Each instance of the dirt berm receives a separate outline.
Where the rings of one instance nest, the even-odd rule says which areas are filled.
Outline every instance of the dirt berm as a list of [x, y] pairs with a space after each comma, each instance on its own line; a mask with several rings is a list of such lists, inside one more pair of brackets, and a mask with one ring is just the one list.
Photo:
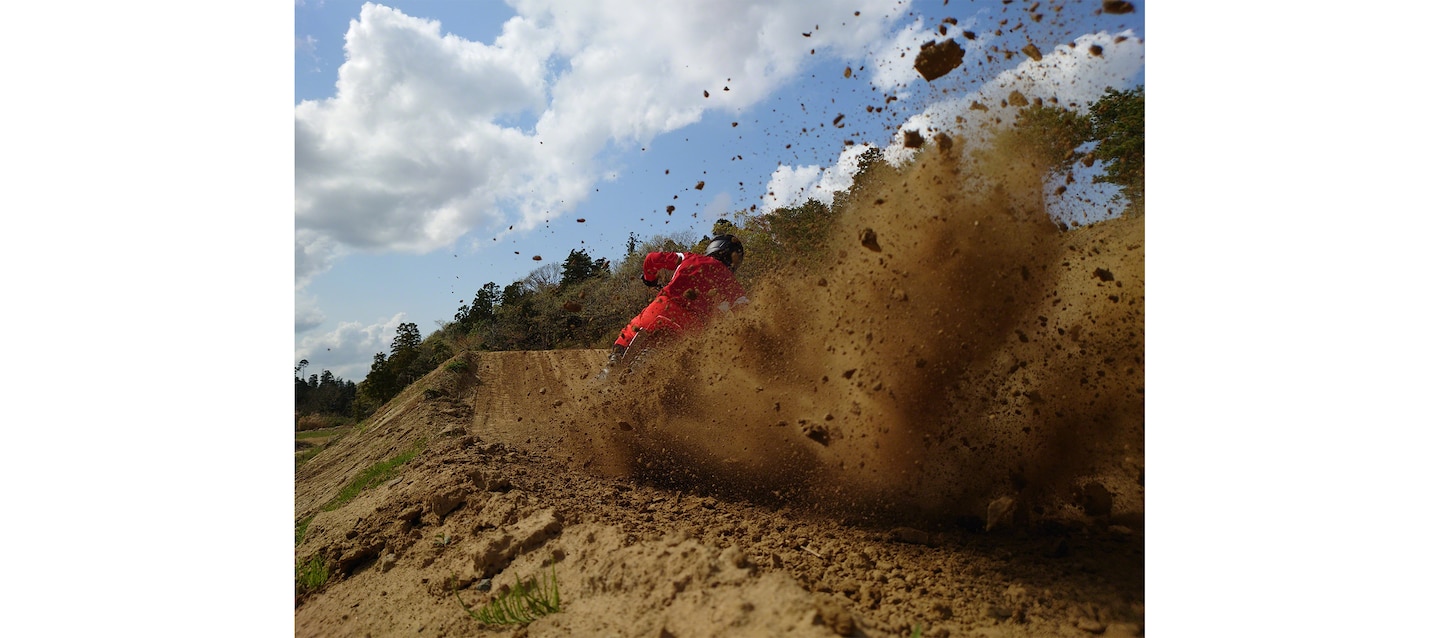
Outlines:
[[[878, 178], [852, 195], [870, 203], [839, 218], [829, 261], [804, 280], [755, 285], [750, 309], [648, 359], [645, 368], [598, 382], [604, 351], [466, 353], [409, 388], [365, 423], [333, 441], [296, 471], [295, 517], [310, 522], [294, 552], [297, 564], [318, 556], [330, 571], [324, 586], [296, 595], [297, 636], [908, 636], [917, 626], [923, 636], [1131, 636], [1144, 634], [1144, 217], [1064, 230], [1049, 222], [1017, 185], [975, 189], [935, 156], [923, 154], [914, 170]], [[460, 605], [482, 605], [505, 586], [553, 569], [564, 609], [523, 626], [481, 626]], [[389, 479], [336, 508], [326, 505], [368, 468], [413, 449], [421, 450]]]

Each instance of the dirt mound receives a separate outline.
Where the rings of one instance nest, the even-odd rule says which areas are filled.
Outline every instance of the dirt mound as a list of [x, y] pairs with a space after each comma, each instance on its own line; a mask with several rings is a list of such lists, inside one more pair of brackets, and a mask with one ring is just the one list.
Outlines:
[[[648, 359], [646, 368], [598, 382], [604, 351], [469, 353], [411, 386], [368, 422], [331, 442], [296, 472], [297, 562], [317, 561], [330, 569], [325, 584], [297, 596], [296, 635], [607, 635], [640, 636], [796, 635], [944, 635], [1136, 635], [1143, 632], [1143, 518], [1144, 220], [1115, 220], [1066, 232], [1044, 217], [1034, 174], [988, 172], [929, 148], [907, 172], [883, 172], [854, 191], [861, 203], [840, 218], [825, 268], [806, 279], [763, 283], [746, 313]], [[481, 605], [503, 587], [553, 568], [565, 610], [520, 628], [482, 628], [460, 605]], [[368, 476], [368, 488], [346, 501], [346, 487]]]

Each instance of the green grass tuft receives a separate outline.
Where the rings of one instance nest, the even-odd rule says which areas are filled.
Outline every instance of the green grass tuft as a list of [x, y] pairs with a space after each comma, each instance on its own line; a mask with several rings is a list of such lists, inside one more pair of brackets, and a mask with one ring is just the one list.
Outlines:
[[398, 469], [418, 454], [424, 447], [425, 443], [423, 439], [410, 449], [394, 457], [370, 466], [341, 490], [334, 498], [322, 507], [322, 511], [332, 511], [341, 507], [355, 498], [365, 490], [391, 480], [398, 473]]
[[304, 464], [323, 450], [326, 446], [313, 446], [295, 455], [295, 469], [297, 470]]
[[449, 372], [456, 373], [463, 373], [469, 371], [469, 364], [468, 360], [462, 357], [457, 357], [444, 365], [444, 369]]
[[295, 544], [297, 548], [302, 541], [310, 523], [314, 520], [314, 515], [312, 515], [302, 519], [295, 524]]
[[464, 603], [457, 590], [453, 590], [458, 601], [467, 614], [482, 624], [493, 625], [526, 624], [546, 615], [562, 611], [557, 578], [552, 564], [548, 579], [544, 573], [522, 582], [517, 575], [516, 585], [494, 597], [477, 611]]
[[307, 561], [296, 566], [296, 587], [298, 592], [303, 593], [315, 590], [324, 585], [329, 576], [329, 570], [322, 557], [318, 554], [313, 556]]

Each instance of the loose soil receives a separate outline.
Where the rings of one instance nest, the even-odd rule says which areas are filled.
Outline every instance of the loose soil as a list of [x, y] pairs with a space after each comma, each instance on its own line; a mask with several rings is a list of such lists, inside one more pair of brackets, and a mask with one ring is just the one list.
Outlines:
[[[989, 175], [986, 189], [959, 177], [954, 159], [926, 148], [911, 171], [882, 174], [854, 190], [857, 205], [839, 219], [829, 261], [806, 279], [756, 285], [750, 308], [704, 333], [650, 354], [642, 368], [596, 380], [607, 354], [602, 350], [466, 353], [467, 372], [436, 370], [297, 469], [295, 520], [313, 517], [295, 551], [296, 564], [319, 555], [331, 570], [323, 587], [296, 595], [296, 636], [909, 636], [918, 627], [922, 636], [1132, 636], [1144, 634], [1144, 218], [1113, 220], [1062, 231], [1037, 210], [1034, 175]], [[505, 586], [554, 569], [564, 609], [524, 626], [484, 627], [459, 604], [480, 605]], [[330, 512], [323, 509], [356, 475], [423, 442], [424, 449], [391, 479]]]

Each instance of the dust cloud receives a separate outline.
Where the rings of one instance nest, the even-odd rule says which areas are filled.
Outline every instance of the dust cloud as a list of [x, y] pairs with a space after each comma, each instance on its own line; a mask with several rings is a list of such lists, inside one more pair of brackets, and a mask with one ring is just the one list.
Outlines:
[[640, 479], [818, 511], [848, 519], [904, 520], [933, 525], [976, 525], [996, 497], [1017, 499], [1016, 519], [1101, 513], [1143, 515], [1144, 219], [1117, 219], [1078, 229], [1062, 230], [1044, 213], [1043, 176], [1020, 162], [983, 163], [956, 144], [928, 145], [902, 170], [883, 166], [854, 187], [835, 224], [820, 266], [797, 276], [762, 281], [750, 291], [753, 304], [705, 332], [672, 345], [634, 373], [608, 384], [580, 410], [600, 418], [613, 466]]

